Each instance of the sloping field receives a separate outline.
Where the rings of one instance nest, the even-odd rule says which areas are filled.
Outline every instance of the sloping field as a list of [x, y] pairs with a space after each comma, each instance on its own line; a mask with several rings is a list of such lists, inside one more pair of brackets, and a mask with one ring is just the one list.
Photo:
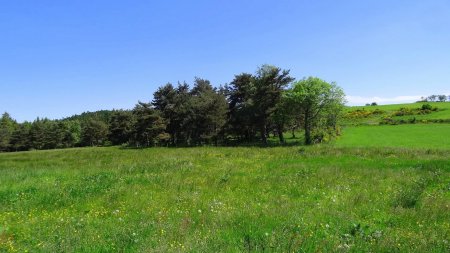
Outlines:
[[378, 108], [378, 109], [383, 110], [390, 112], [397, 110], [400, 108], [412, 108], [412, 109], [421, 107], [424, 104], [429, 104], [433, 106], [433, 107], [437, 107], [447, 112], [447, 114], [450, 119], [450, 112], [446, 111], [450, 109], [450, 102], [419, 102], [421, 103], [417, 103], [397, 104], [382, 105], [372, 106], [352, 106], [348, 108], [352, 110], [357, 109], [374, 110]]
[[449, 250], [450, 228], [450, 150], [419, 150], [383, 148], [335, 148], [327, 146], [309, 148], [295, 147], [261, 148], [156, 148], [140, 150], [124, 150], [117, 148], [91, 148], [0, 154], [0, 252], [234, 252], [238, 251], [317, 252], [445, 252]]
[[[378, 109], [379, 113], [370, 115], [366, 117], [350, 117], [346, 119], [346, 124], [350, 125], [359, 124], [368, 124], [370, 125], [379, 124], [383, 117], [391, 117], [395, 120], [409, 120], [414, 119], [418, 122], [426, 121], [439, 120], [450, 120], [450, 102], [430, 102], [428, 103], [420, 103], [398, 104], [387, 105], [371, 106], [355, 106], [347, 107], [346, 111], [350, 113], [359, 110], [363, 110], [368, 112], [372, 112]], [[396, 116], [395, 113], [399, 111], [401, 108], [414, 109], [412, 110], [421, 108], [423, 104], [428, 104], [437, 109], [437, 110], [427, 114], [420, 114], [410, 115]]]
[[450, 149], [450, 124], [406, 124], [402, 125], [388, 125], [366, 126], [360, 126], [348, 127], [344, 129], [343, 134], [335, 143], [336, 146], [341, 147], [394, 147], [436, 149]]

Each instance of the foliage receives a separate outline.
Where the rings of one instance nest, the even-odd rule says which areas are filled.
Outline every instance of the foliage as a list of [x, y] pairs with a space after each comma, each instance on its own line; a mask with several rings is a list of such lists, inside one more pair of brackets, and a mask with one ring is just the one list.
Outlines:
[[13, 133], [17, 125], [16, 121], [12, 119], [10, 115], [9, 114], [5, 112], [0, 119], [0, 151], [6, 151], [10, 150], [11, 146], [10, 141]]
[[153, 109], [150, 104], [139, 102], [132, 111], [136, 119], [132, 141], [137, 147], [144, 146], [148, 147], [159, 143], [163, 143], [168, 140], [168, 136], [165, 132], [166, 126], [164, 119], [161, 117], [160, 112]]
[[192, 108], [193, 116], [191, 128], [191, 137], [193, 142], [197, 144], [205, 143], [210, 144], [211, 142], [218, 143], [219, 139], [223, 139], [220, 135], [226, 122], [227, 107], [228, 107], [225, 96], [211, 86], [210, 82], [207, 80], [196, 78], [194, 86], [190, 93], [192, 97]]
[[[269, 65], [263, 65], [257, 70], [255, 75], [244, 73], [236, 76], [229, 86], [226, 87], [226, 92], [229, 103], [230, 113], [229, 127], [236, 132], [238, 136], [247, 140], [252, 140], [257, 131], [259, 131], [261, 142], [267, 146], [267, 139], [268, 127], [271, 116], [274, 114], [281, 99], [283, 91], [294, 79], [289, 74], [289, 70], [283, 70], [277, 67]], [[282, 135], [282, 129], [278, 128], [279, 135]]]
[[82, 131], [81, 142], [85, 145], [94, 146], [98, 146], [105, 145], [107, 141], [108, 132], [108, 128], [107, 124], [100, 120], [95, 119], [91, 118], [82, 123]]
[[419, 101], [417, 102], [444, 102], [448, 99], [450, 102], [450, 94], [449, 96], [442, 94], [440, 95], [431, 95], [427, 97], [421, 97], [423, 98]]
[[347, 111], [347, 112], [345, 116], [347, 118], [367, 118], [373, 115], [381, 115], [385, 113], [385, 111], [378, 109], [378, 108], [374, 110], [365, 110], [365, 108], [361, 109], [358, 109], [350, 111]]
[[429, 104], [423, 104], [421, 108], [421, 110], [426, 111], [426, 110], [431, 111], [432, 110], [432, 106]]
[[340, 117], [344, 107], [345, 97], [343, 90], [334, 83], [328, 83], [316, 77], [309, 77], [309, 78], [301, 80], [293, 84], [291, 89], [286, 93], [286, 97], [291, 105], [294, 111], [303, 116], [303, 127], [305, 131], [305, 143], [308, 145], [314, 143], [312, 132], [316, 129], [331, 129], [336, 130], [338, 126], [338, 120]]
[[84, 122], [88, 120], [93, 119], [101, 121], [107, 124], [109, 123], [111, 117], [114, 112], [113, 110], [98, 110], [100, 111], [90, 112], [84, 112], [78, 115], [74, 115], [63, 119], [63, 121], [75, 121]]
[[109, 139], [113, 145], [118, 145], [126, 143], [131, 139], [134, 130], [135, 118], [132, 112], [130, 111], [118, 110], [120, 111], [114, 111], [111, 116], [109, 124]]

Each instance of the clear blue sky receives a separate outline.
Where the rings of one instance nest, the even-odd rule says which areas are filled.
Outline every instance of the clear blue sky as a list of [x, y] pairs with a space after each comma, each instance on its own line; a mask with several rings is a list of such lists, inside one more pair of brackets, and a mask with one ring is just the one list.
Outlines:
[[450, 93], [450, 0], [425, 0], [393, 1], [389, 0], [319, 1], [252, 1], [248, 0], [160, 1], [45, 1], [0, 1], [0, 112], [6, 111], [19, 121], [32, 120], [37, 117], [59, 118], [89, 110], [131, 108], [138, 100], [149, 101], [157, 87], [168, 82], [186, 81], [191, 83], [195, 76], [209, 79], [215, 85], [230, 82], [235, 74], [255, 71], [257, 66], [266, 63], [289, 69], [296, 78], [313, 75], [329, 81], [335, 81], [345, 90], [352, 104], [370, 102], [375, 99], [381, 102], [397, 102], [435, 93]]

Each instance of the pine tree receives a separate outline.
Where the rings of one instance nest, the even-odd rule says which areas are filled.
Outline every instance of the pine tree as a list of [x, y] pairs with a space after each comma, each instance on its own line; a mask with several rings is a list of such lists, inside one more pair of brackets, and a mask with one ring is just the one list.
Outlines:
[[12, 148], [10, 143], [13, 132], [14, 132], [18, 125], [16, 121], [13, 119], [11, 117], [7, 112], [5, 112], [0, 119], [0, 152], [3, 151], [8, 151]]

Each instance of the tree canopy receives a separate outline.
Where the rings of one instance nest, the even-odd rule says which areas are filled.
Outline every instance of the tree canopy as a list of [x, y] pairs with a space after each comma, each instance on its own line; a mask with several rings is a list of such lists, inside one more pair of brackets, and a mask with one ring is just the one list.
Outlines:
[[[334, 130], [336, 130], [340, 112], [341, 114], [345, 101], [345, 95], [342, 89], [334, 83], [329, 83], [317, 77], [310, 77], [294, 83], [291, 88], [286, 94], [286, 98], [296, 113], [300, 114], [303, 119], [303, 127], [305, 131], [305, 143], [308, 145], [313, 143], [312, 131], [316, 129], [326, 129], [331, 127]], [[323, 138], [323, 136], [315, 136], [318, 138]]]
[[[246, 73], [237, 74], [231, 82], [222, 86], [214, 85], [207, 79], [196, 77], [191, 87], [186, 81], [175, 85], [168, 83], [159, 87], [148, 102], [138, 102], [132, 110], [105, 110], [94, 112], [87, 112], [59, 120], [51, 120], [38, 118], [32, 122], [17, 123], [8, 113], [4, 113], [0, 119], [0, 151], [18, 151], [34, 149], [48, 149], [86, 146], [127, 145], [139, 147], [156, 146], [176, 146], [225, 145], [240, 143], [260, 143], [267, 146], [269, 134], [277, 135], [281, 144], [285, 142], [284, 135], [285, 131], [291, 131], [293, 137], [300, 127], [304, 130], [306, 144], [327, 140], [339, 133], [339, 123], [344, 101], [344, 91], [334, 83], [328, 83], [316, 77], [311, 77], [295, 82], [289, 71], [270, 65], [259, 66], [254, 74]], [[433, 99], [444, 99], [437, 96]]]

